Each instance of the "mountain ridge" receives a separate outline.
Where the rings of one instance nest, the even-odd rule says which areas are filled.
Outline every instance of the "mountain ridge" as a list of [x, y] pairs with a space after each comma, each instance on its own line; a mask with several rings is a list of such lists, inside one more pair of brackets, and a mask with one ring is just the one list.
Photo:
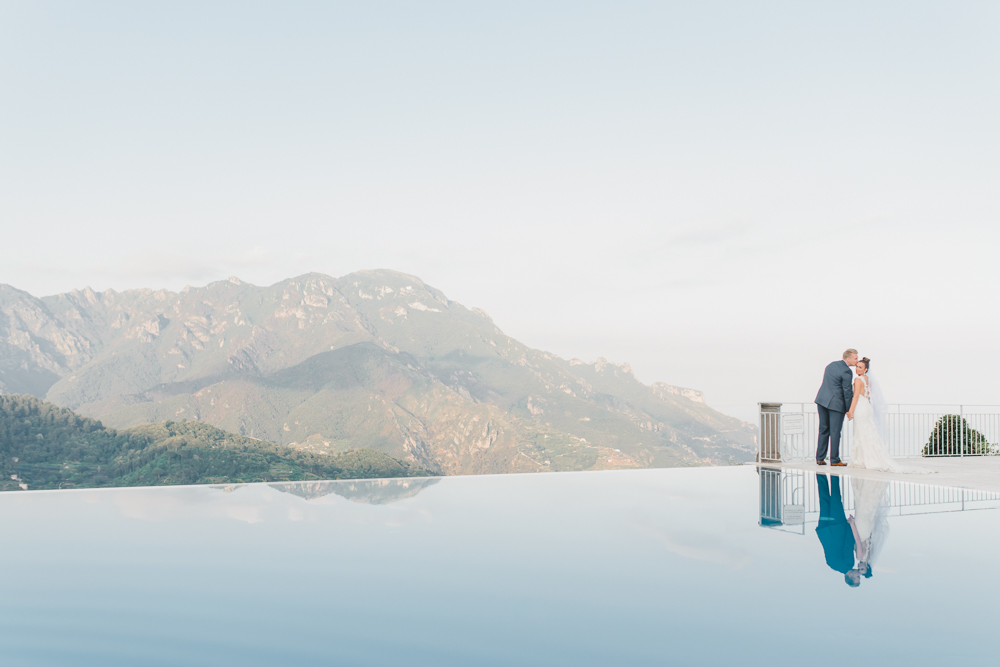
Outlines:
[[657, 382], [648, 387], [636, 379], [629, 366], [600, 359], [591, 364], [533, 349], [505, 335], [484, 310], [464, 307], [417, 277], [380, 268], [335, 278], [314, 272], [261, 287], [235, 277], [178, 291], [143, 289], [99, 292], [86, 288], [43, 298], [0, 284], [0, 393], [30, 393], [118, 427], [183, 418], [204, 421], [231, 432], [323, 453], [368, 446], [443, 474], [713, 464], [752, 458], [754, 428], [708, 408], [700, 392]]

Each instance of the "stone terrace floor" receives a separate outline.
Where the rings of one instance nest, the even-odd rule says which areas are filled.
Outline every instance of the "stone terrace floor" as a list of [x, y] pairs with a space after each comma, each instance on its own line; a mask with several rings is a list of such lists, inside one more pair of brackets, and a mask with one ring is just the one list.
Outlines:
[[887, 473], [844, 467], [819, 466], [814, 462], [765, 463], [755, 465], [766, 467], [804, 470], [857, 477], [890, 480], [896, 480], [941, 486], [960, 487], [996, 492], [1000, 492], [1000, 455], [986, 457], [938, 457], [899, 459], [898, 463], [903, 466], [927, 470], [932, 474], [903, 474]]

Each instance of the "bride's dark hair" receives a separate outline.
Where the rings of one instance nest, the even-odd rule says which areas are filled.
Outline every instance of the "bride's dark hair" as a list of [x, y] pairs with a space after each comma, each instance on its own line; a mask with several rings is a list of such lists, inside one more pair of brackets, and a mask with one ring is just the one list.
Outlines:
[[870, 370], [870, 360], [868, 357], [864, 357], [859, 361], [865, 364], [866, 371]]

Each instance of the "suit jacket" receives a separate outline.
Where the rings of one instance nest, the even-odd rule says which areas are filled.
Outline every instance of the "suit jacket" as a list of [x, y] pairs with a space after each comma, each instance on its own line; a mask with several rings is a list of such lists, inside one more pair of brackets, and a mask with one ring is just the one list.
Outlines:
[[816, 398], [815, 403], [833, 411], [846, 413], [849, 409], [853, 399], [853, 376], [850, 368], [845, 361], [841, 360], [830, 363], [825, 369], [823, 381]]

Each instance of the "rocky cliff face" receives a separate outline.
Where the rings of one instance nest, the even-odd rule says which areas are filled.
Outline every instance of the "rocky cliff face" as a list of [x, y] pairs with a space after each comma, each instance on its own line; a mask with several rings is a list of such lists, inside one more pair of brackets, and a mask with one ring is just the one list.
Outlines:
[[39, 299], [8, 286], [0, 286], [0, 393], [31, 393], [118, 427], [169, 419], [198, 419], [228, 430], [282, 444], [330, 452], [370, 446], [445, 473], [464, 473], [611, 468], [703, 464], [751, 458], [754, 428], [707, 408], [701, 393], [656, 382], [651, 388], [636, 380], [629, 367], [599, 359], [593, 365], [531, 349], [503, 334], [486, 313], [457, 304], [415, 277], [390, 271], [366, 271], [338, 278], [313, 273], [263, 288], [232, 279], [178, 292], [143, 290], [94, 292], [88, 289]]

